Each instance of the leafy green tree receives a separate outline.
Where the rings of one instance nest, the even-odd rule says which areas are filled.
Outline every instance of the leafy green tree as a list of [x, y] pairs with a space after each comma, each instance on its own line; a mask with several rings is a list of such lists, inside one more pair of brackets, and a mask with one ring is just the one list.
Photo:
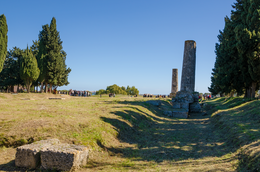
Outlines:
[[139, 91], [136, 87], [135, 89], [135, 86], [132, 86], [130, 90], [131, 90], [130, 93], [130, 95], [139, 95]]
[[0, 16], [0, 72], [2, 71], [5, 58], [6, 58], [7, 52], [7, 40], [8, 42], [7, 37], [8, 39], [7, 35], [8, 29], [5, 15], [3, 14], [1, 15]]
[[136, 88], [134, 87], [136, 86], [129, 87], [131, 86], [127, 86], [127, 87], [126, 91], [128, 95], [138, 95], [139, 94], [139, 90]]
[[123, 89], [122, 91], [122, 88], [115, 84], [110, 86], [109, 85], [106, 89], [106, 92], [109, 93], [119, 94], [123, 94], [126, 95], [126, 93]]
[[27, 91], [28, 93], [30, 92], [30, 88], [33, 81], [37, 80], [40, 72], [40, 70], [39, 70], [36, 58], [34, 57], [32, 52], [27, 48], [23, 54], [23, 57], [21, 61], [20, 76], [21, 78], [24, 82], [26, 86]]
[[19, 88], [19, 85], [23, 85], [23, 81], [21, 80], [19, 72], [20, 70], [20, 61], [22, 57], [23, 52], [24, 51], [16, 47], [13, 48], [13, 49], [7, 52], [7, 55], [4, 64], [2, 72], [0, 74], [0, 84], [1, 86], [9, 89], [11, 86], [18, 85]]
[[96, 90], [96, 95], [105, 94], [107, 94], [106, 91], [107, 90], [101, 89], [97, 91]]

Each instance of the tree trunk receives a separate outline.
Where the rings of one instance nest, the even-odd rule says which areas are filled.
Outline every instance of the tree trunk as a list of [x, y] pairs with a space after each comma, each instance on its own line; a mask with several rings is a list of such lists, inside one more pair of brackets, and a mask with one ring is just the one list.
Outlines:
[[40, 92], [43, 93], [44, 92], [43, 89], [43, 82], [41, 82]]
[[24, 83], [26, 84], [27, 93], [30, 93], [30, 86], [29, 82]]
[[47, 83], [45, 83], [45, 93], [47, 93], [48, 92]]
[[252, 89], [251, 94], [251, 98], [255, 98], [255, 94], [256, 86], [257, 83], [256, 82], [252, 82]]
[[52, 93], [52, 84], [48, 84], [50, 85], [50, 93]]

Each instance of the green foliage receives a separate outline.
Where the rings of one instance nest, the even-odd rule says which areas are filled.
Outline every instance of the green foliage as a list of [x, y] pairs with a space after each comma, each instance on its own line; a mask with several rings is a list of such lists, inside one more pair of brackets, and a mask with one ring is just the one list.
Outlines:
[[3, 68], [3, 64], [6, 57], [7, 51], [7, 35], [8, 29], [5, 15], [3, 14], [1, 15], [0, 16], [0, 72], [1, 72]]
[[25, 82], [26, 86], [27, 92], [30, 92], [30, 87], [33, 81], [37, 80], [40, 73], [40, 70], [39, 70], [36, 58], [34, 57], [32, 52], [27, 48], [23, 54], [23, 58], [21, 60], [20, 76], [23, 81]]
[[113, 93], [116, 94], [131, 95], [137, 95], [139, 94], [139, 90], [134, 86], [130, 87], [128, 85], [126, 89], [124, 86], [120, 87], [118, 85], [114, 84], [115, 85], [107, 86], [106, 90], [102, 89], [98, 90], [96, 93], [96, 95], [105, 94]]
[[126, 91], [128, 95], [139, 95], [139, 91], [136, 87], [135, 89], [135, 86], [129, 87], [128, 85]]
[[126, 95], [126, 91], [122, 90], [122, 88], [115, 84], [110, 86], [109, 85], [106, 89], [107, 94], [108, 93], [121, 94]]
[[235, 9], [231, 12], [231, 18], [225, 17], [225, 26], [224, 30], [220, 32], [219, 38], [219, 42], [216, 46], [216, 60], [211, 79], [212, 83], [208, 90], [213, 93], [212, 94], [236, 92], [240, 95], [245, 91], [245, 96], [255, 98], [255, 90], [257, 89], [260, 82], [260, 43], [260, 1], [256, 0], [238, 0], [232, 7]]
[[24, 51], [16, 47], [13, 48], [13, 49], [7, 52], [7, 55], [4, 64], [2, 72], [0, 74], [0, 86], [7, 88], [11, 87], [9, 86], [20, 85], [18, 84], [23, 85], [23, 81], [21, 80], [19, 72], [20, 70], [20, 61], [22, 57], [23, 52]]
[[59, 33], [56, 28], [56, 20], [53, 16], [50, 26], [48, 24], [43, 26], [42, 25], [42, 30], [39, 35], [38, 51], [37, 56], [37, 60], [39, 64], [40, 71], [39, 82], [44, 82], [49, 84], [52, 89], [52, 86], [60, 86], [67, 85], [69, 84], [68, 80], [68, 76], [71, 71], [71, 69], [67, 67], [65, 63], [67, 53], [63, 50], [62, 43], [62, 42], [60, 38]]
[[96, 95], [105, 94], [107, 94], [106, 91], [107, 90], [101, 89], [97, 91], [96, 90]]

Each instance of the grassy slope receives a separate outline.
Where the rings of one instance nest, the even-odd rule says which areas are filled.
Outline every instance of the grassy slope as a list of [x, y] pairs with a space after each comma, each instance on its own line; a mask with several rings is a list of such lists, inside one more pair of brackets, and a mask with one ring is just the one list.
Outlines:
[[[256, 160], [247, 159], [244, 157], [255, 157], [255, 148], [258, 143], [257, 138], [259, 138], [257, 124], [254, 127], [254, 131], [249, 127], [254, 126], [246, 123], [240, 123], [236, 120], [235, 127], [230, 119], [241, 119], [240, 115], [235, 115], [236, 108], [248, 107], [252, 102], [239, 106], [244, 101], [240, 99], [232, 100], [216, 99], [208, 102], [206, 109], [214, 113], [212, 119], [207, 116], [201, 116], [201, 114], [192, 114], [190, 119], [177, 119], [169, 118], [163, 115], [161, 110], [144, 102], [148, 99], [129, 97], [120, 97], [110, 98], [103, 96], [102, 98], [98, 97], [81, 98], [65, 96], [66, 100], [48, 100], [47, 97], [61, 97], [60, 95], [40, 94], [21, 94], [17, 95], [5, 94], [0, 94], [0, 143], [2, 147], [0, 150], [0, 170], [20, 170], [14, 167], [14, 163], [15, 147], [27, 143], [48, 138], [57, 138], [66, 143], [72, 143], [86, 145], [92, 150], [88, 165], [81, 171], [200, 171], [233, 171], [241, 169], [255, 168], [253, 162]], [[240, 128], [244, 133], [232, 131], [234, 138], [228, 139], [227, 129], [231, 131], [233, 127]], [[238, 140], [236, 145], [232, 144], [236, 137], [244, 139], [242, 141]], [[243, 164], [248, 161], [252, 162], [251, 168]], [[165, 100], [164, 105], [166, 109], [169, 104]], [[35, 100], [21, 100], [25, 98], [32, 98]], [[241, 152], [240, 145], [245, 147]], [[254, 113], [254, 108], [252, 108], [252, 118]], [[238, 155], [242, 158], [239, 162]], [[244, 141], [250, 139], [249, 143]], [[223, 131], [218, 129], [223, 127]], [[230, 116], [228, 111], [232, 112]]]
[[239, 161], [238, 168], [239, 171], [260, 171], [260, 100], [254, 100], [252, 101], [241, 98], [216, 98], [216, 99], [209, 101], [207, 106], [208, 110], [212, 112], [212, 119], [216, 125], [218, 129], [220, 129], [227, 140], [229, 145], [234, 147], [239, 148], [237, 152]]

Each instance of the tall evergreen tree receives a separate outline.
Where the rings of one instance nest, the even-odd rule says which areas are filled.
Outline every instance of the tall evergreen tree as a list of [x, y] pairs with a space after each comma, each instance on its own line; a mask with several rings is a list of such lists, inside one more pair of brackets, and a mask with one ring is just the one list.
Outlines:
[[39, 36], [38, 51], [37, 58], [38, 66], [40, 70], [40, 74], [38, 80], [41, 84], [41, 92], [43, 92], [43, 85], [45, 81], [45, 87], [47, 92], [48, 77], [47, 72], [47, 59], [48, 53], [50, 32], [49, 25], [47, 24], [42, 26], [42, 31], [40, 31]]
[[69, 74], [71, 70], [70, 68], [67, 69], [65, 62], [66, 58], [66, 54], [62, 46], [62, 42], [60, 38], [59, 33], [56, 28], [56, 20], [53, 16], [50, 26], [50, 33], [49, 50], [47, 66], [48, 70], [48, 83], [50, 84], [50, 88], [52, 88], [52, 86], [57, 86], [68, 85], [69, 83], [67, 79]]
[[37, 80], [39, 75], [40, 71], [38, 67], [37, 61], [35, 57], [34, 57], [32, 52], [28, 49], [28, 45], [27, 48], [24, 53], [21, 62], [20, 75], [26, 85], [26, 88], [28, 93], [30, 92], [30, 88], [33, 81]]
[[62, 44], [62, 42], [60, 38], [59, 33], [56, 28], [56, 20], [53, 16], [50, 26], [46, 25], [43, 26], [43, 30], [40, 32], [39, 37], [39, 52], [37, 58], [41, 72], [39, 79], [40, 82], [45, 82], [45, 85], [49, 84], [51, 90], [53, 86], [60, 86], [67, 85], [69, 84], [68, 80], [68, 76], [71, 71], [71, 69], [67, 67], [65, 63], [66, 59], [66, 53], [63, 49]]
[[253, 99], [255, 96], [255, 92], [260, 82], [260, 1], [258, 0], [251, 0], [247, 15], [246, 22], [248, 26], [248, 34], [250, 38], [250, 44], [251, 46], [247, 53], [248, 61], [248, 65], [249, 73], [252, 79], [252, 95]]
[[5, 15], [3, 14], [1, 15], [0, 16], [0, 72], [2, 71], [5, 58], [6, 58], [7, 52], [7, 35], [8, 29]]

